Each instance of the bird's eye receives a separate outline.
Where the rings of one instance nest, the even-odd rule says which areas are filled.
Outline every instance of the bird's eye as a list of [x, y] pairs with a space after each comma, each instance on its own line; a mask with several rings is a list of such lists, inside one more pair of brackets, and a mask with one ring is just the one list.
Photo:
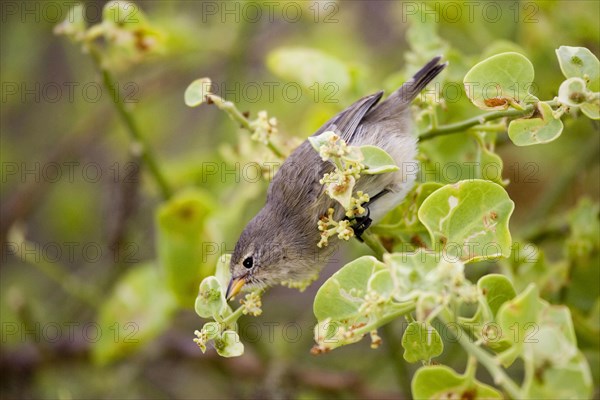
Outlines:
[[245, 268], [249, 269], [253, 267], [253, 259], [252, 257], [248, 257], [242, 261], [244, 262], [242, 263]]

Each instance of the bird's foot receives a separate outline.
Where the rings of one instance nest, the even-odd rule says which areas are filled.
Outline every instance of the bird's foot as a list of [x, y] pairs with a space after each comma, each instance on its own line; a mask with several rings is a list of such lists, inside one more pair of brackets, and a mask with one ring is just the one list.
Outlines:
[[370, 226], [372, 224], [372, 220], [370, 217], [370, 211], [368, 207], [364, 207], [366, 208], [366, 214], [352, 218], [345, 217], [344, 219], [348, 220], [353, 222], [352, 228], [354, 232], [355, 237], [361, 242], [363, 242], [362, 235]]

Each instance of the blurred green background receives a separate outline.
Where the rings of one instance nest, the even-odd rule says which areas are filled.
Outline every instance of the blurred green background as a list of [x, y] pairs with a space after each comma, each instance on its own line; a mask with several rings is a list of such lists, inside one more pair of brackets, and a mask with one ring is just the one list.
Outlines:
[[[554, 97], [563, 78], [553, 51], [561, 45], [588, 47], [596, 55], [600, 54], [599, 1], [448, 2], [355, 1], [291, 2], [137, 1], [152, 28], [151, 51], [142, 51], [136, 62], [119, 64], [132, 54], [113, 52], [108, 60], [122, 97], [172, 190], [183, 194], [166, 204], [140, 157], [89, 54], [52, 29], [65, 18], [71, 2], [4, 1], [1, 6], [1, 223], [2, 255], [0, 271], [2, 340], [0, 362], [1, 398], [409, 398], [406, 387], [416, 366], [395, 362], [403, 325], [399, 322], [386, 327], [388, 338], [378, 350], [370, 350], [367, 341], [316, 357], [308, 354], [313, 342], [312, 300], [319, 283], [302, 292], [278, 287], [265, 294], [262, 317], [240, 320], [246, 353], [238, 359], [219, 359], [212, 350], [203, 356], [191, 339], [201, 324], [185, 294], [173, 296], [165, 286], [181, 284], [194, 292], [202, 273], [210, 272], [219, 253], [231, 251], [243, 226], [264, 203], [267, 184], [253, 179], [243, 163], [254, 160], [255, 148], [225, 113], [208, 106], [191, 109], [183, 104], [183, 94], [189, 82], [208, 75], [215, 84], [214, 91], [254, 116], [262, 109], [277, 117], [282, 141], [308, 137], [328, 118], [360, 97], [379, 89], [394, 90], [422, 63], [442, 51], [450, 63], [443, 82], [459, 82], [473, 64], [494, 53], [513, 50], [527, 55], [536, 69], [534, 94], [545, 101]], [[583, 118], [568, 119], [562, 136], [552, 144], [520, 148], [508, 144], [498, 147], [504, 162], [504, 177], [512, 181], [507, 190], [517, 206], [510, 225], [514, 233], [525, 232], [533, 220], [549, 220], [576, 205], [581, 197], [599, 200], [598, 123]], [[295, 82], [296, 70], [312, 68], [277, 52], [291, 48], [315, 49], [333, 65], [326, 82]], [[587, 316], [598, 296], [597, 252], [588, 262], [595, 268], [572, 301]], [[425, 154], [442, 153], [447, 160], [463, 157], [462, 135], [453, 135], [424, 144]], [[459, 102], [447, 101], [443, 122], [457, 121], [479, 113], [463, 96]], [[369, 250], [355, 242], [344, 246], [322, 275], [320, 282], [343, 263]], [[598, 383], [598, 331], [579, 339]], [[201, 258], [204, 266], [193, 265], [196, 280], [182, 281], [178, 270], [165, 270], [164, 263], [184, 263]], [[100, 22], [104, 1], [84, 2], [88, 26]], [[441, 361], [462, 370], [465, 355], [450, 343]], [[562, 251], [546, 241], [548, 259], [559, 258]], [[200, 251], [192, 255], [174, 250], [194, 242]], [[157, 209], [166, 219], [157, 242]], [[489, 271], [490, 265], [474, 266], [475, 274]], [[567, 301], [549, 289], [549, 300]], [[177, 213], [189, 226], [178, 226]]]

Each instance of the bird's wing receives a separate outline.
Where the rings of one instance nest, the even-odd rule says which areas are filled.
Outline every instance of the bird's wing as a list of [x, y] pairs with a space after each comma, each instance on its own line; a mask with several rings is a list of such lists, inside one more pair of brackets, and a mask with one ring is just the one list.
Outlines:
[[348, 143], [350, 142], [358, 126], [365, 116], [372, 108], [383, 97], [383, 91], [379, 91], [371, 95], [363, 97], [333, 117], [322, 126], [313, 136], [317, 136], [326, 131], [335, 131], [342, 139]]
[[[295, 213], [296, 207], [306, 207], [301, 201], [320, 208], [328, 209], [323, 204], [333, 202], [328, 198], [323, 200], [323, 186], [319, 182], [325, 173], [332, 171], [334, 167], [332, 163], [322, 161], [318, 153], [312, 147], [309, 142], [305, 141], [288, 157], [275, 176], [269, 188], [268, 195], [268, 202], [274, 204], [286, 204], [285, 208]], [[350, 106], [334, 116], [319, 129], [313, 136], [317, 136], [326, 131], [334, 131], [349, 144], [364, 117], [382, 97], [384, 91], [380, 91], [371, 95], [363, 97]]]

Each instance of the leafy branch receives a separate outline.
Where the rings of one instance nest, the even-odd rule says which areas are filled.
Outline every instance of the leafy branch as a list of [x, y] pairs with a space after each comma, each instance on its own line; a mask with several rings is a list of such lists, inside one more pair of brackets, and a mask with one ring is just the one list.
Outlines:
[[226, 100], [211, 92], [211, 80], [208, 78], [201, 78], [191, 83], [186, 90], [184, 96], [185, 104], [190, 107], [196, 107], [202, 104], [214, 104], [221, 110], [227, 113], [232, 120], [240, 124], [241, 127], [251, 133], [251, 138], [264, 144], [274, 155], [280, 159], [285, 159], [288, 152], [280, 148], [272, 141], [271, 136], [278, 131], [276, 128], [277, 123], [276, 119], [267, 117], [266, 111], [262, 111], [258, 113], [258, 118], [254, 120], [250, 120], [247, 115], [241, 112], [233, 102]]
[[482, 115], [470, 118], [466, 120], [450, 124], [430, 128], [424, 131], [419, 134], [419, 140], [421, 142], [433, 139], [438, 137], [455, 133], [461, 133], [469, 129], [474, 128], [478, 129], [481, 128], [485, 129], [485, 126], [479, 127], [487, 122], [505, 118], [517, 118], [529, 116], [533, 113], [535, 106], [533, 103], [521, 110], [515, 109], [510, 109], [499, 111], [490, 112]]
[[[67, 18], [54, 29], [55, 34], [67, 36], [74, 42], [80, 45], [85, 53], [89, 53], [95, 66], [101, 72], [103, 85], [110, 95], [113, 104], [132, 141], [131, 150], [139, 154], [158, 187], [163, 199], [171, 198], [172, 191], [157, 161], [154, 153], [141, 132], [131, 112], [126, 108], [123, 96], [119, 92], [117, 82], [111, 69], [116, 69], [141, 60], [145, 58], [158, 48], [160, 35], [148, 24], [142, 12], [131, 3], [114, 1], [107, 3], [103, 9], [102, 22], [87, 28], [84, 17], [85, 13], [82, 5], [78, 4], [69, 10]], [[128, 57], [119, 56], [115, 59], [114, 54], [124, 52]], [[97, 44], [99, 37], [103, 39], [104, 47]], [[136, 19], [130, 18], [132, 12], [138, 13]]]

